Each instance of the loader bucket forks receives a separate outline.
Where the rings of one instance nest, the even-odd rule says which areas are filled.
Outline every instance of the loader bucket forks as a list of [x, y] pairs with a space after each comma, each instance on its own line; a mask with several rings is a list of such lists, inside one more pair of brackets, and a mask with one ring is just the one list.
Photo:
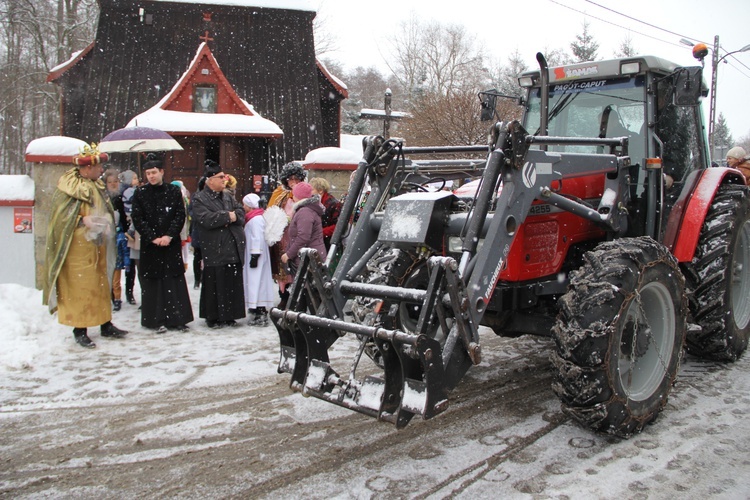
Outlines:
[[[270, 316], [279, 333], [281, 350], [278, 372], [292, 374], [290, 387], [294, 390], [391, 423], [402, 429], [417, 413], [428, 419], [447, 409], [447, 395], [471, 365], [480, 362], [477, 326], [473, 324], [467, 309], [467, 295], [457, 272], [457, 262], [452, 258], [434, 257], [429, 260], [430, 280], [426, 290], [406, 289], [344, 281], [339, 285], [345, 294], [377, 297], [385, 295], [397, 302], [419, 298], [422, 305], [416, 331], [412, 333], [348, 322], [339, 317], [331, 297], [331, 283], [316, 251], [304, 248], [301, 257], [301, 264], [290, 293], [287, 310], [272, 308]], [[383, 376], [366, 375], [360, 381], [354, 376], [361, 358], [362, 350], [356, 355], [348, 374], [339, 374], [331, 365], [328, 350], [335, 341], [348, 333], [356, 335], [362, 345], [371, 339], [382, 356]], [[445, 338], [444, 344], [426, 334], [432, 321], [438, 321]]]

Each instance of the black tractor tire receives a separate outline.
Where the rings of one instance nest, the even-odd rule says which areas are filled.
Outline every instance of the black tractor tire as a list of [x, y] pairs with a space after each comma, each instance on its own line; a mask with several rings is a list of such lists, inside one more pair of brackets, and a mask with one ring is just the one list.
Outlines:
[[701, 231], [694, 257], [691, 262], [682, 265], [688, 291], [689, 304], [692, 320], [701, 327], [687, 333], [687, 349], [689, 353], [707, 359], [732, 362], [740, 358], [747, 348], [750, 335], [750, 200], [747, 186], [727, 184], [720, 187], [709, 209]]
[[664, 246], [647, 237], [621, 239], [603, 243], [584, 255], [585, 265], [572, 273], [568, 290], [558, 301], [559, 311], [553, 331], [557, 351], [551, 356], [556, 372], [553, 389], [561, 400], [563, 411], [594, 431], [626, 437], [638, 432], [647, 424], [655, 420], [665, 405], [679, 367], [685, 340], [687, 308], [683, 277], [676, 260]]

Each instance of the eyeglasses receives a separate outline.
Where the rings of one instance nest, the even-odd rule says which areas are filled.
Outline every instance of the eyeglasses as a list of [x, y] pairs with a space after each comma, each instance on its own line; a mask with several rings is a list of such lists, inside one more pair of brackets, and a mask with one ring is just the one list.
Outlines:
[[212, 179], [215, 178], [223, 179], [227, 177], [226, 176], [225, 174], [217, 174], [211, 177]]

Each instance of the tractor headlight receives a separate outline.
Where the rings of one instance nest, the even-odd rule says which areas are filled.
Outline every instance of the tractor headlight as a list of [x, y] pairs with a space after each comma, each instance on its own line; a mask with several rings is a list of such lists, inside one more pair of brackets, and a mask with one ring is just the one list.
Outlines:
[[533, 86], [534, 82], [534, 80], [532, 76], [522, 76], [518, 78], [519, 85], [522, 87], [529, 87]]

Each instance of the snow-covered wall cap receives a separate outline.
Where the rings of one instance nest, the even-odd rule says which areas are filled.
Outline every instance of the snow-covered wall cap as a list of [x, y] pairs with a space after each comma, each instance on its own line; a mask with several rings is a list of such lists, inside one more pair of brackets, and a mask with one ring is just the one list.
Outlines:
[[307, 154], [304, 161], [305, 164], [315, 163], [338, 164], [358, 164], [363, 154], [357, 154], [349, 150], [337, 147], [324, 147], [322, 148], [314, 149]]
[[306, 11], [317, 12], [317, 3], [312, 0], [151, 0], [155, 2], [165, 2], [189, 4], [233, 6], [244, 7], [269, 8], [277, 9]]
[[87, 145], [86, 142], [76, 138], [61, 136], [50, 136], [32, 140], [27, 146], [25, 154], [25, 161], [30, 162], [61, 163], [72, 163], [72, 157], [80, 153], [83, 147]]
[[34, 201], [35, 185], [33, 179], [27, 175], [0, 175], [0, 202], [17, 201]]

